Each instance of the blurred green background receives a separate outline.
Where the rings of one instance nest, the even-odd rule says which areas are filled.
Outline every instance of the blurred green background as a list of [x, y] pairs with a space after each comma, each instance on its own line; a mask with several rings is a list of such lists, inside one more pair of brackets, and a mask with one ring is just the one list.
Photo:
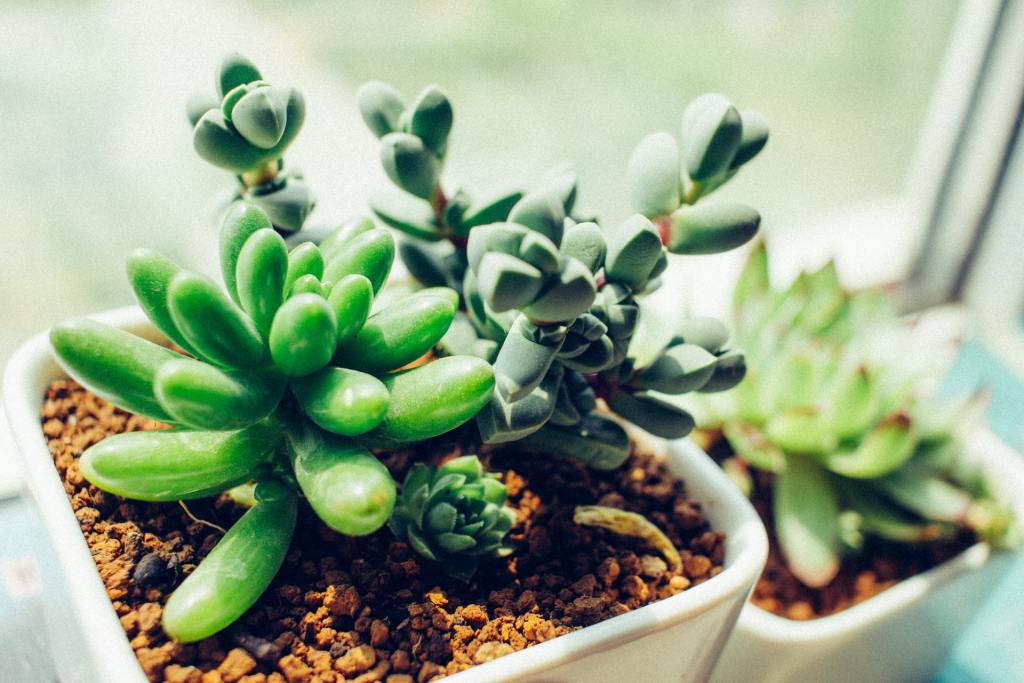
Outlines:
[[390, 81], [410, 97], [426, 83], [441, 83], [455, 104], [456, 116], [447, 184], [483, 191], [528, 185], [564, 158], [575, 162], [582, 180], [581, 200], [611, 222], [628, 214], [623, 168], [635, 142], [652, 130], [676, 131], [683, 106], [698, 93], [723, 91], [742, 107], [762, 109], [772, 124], [772, 139], [762, 156], [723, 191], [761, 209], [768, 232], [799, 230], [823, 213], [900, 192], [957, 8], [954, 0], [734, 0], [726, 2], [586, 1], [278, 3], [267, 0], [156, 3], [3, 1], [0, 5], [0, 208], [4, 253], [0, 277], [4, 314], [0, 334], [0, 360], [24, 337], [71, 313], [85, 313], [131, 302], [122, 267], [125, 254], [136, 246], [156, 246], [187, 265], [212, 269], [216, 196], [231, 180], [195, 158], [181, 107], [193, 88], [210, 87], [218, 54], [235, 48], [253, 58], [271, 80], [298, 86], [310, 102], [307, 129], [288, 160], [304, 167], [322, 201], [317, 217], [328, 222], [361, 208], [370, 192], [383, 185], [373, 140], [358, 121], [353, 100], [354, 87], [371, 77]]

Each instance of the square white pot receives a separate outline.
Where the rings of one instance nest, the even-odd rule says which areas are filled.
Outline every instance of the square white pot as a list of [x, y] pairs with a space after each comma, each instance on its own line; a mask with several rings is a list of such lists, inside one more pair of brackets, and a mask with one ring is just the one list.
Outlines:
[[[748, 603], [711, 679], [719, 683], [731, 683], [751, 680], [752, 671], [763, 682], [827, 680], [833, 683], [848, 681], [928, 681], [935, 673], [1019, 555], [995, 552], [981, 542], [933, 569], [905, 580], [871, 598], [837, 614], [809, 621], [797, 621], [784, 618]], [[1024, 519], [1024, 458], [986, 430], [971, 437], [964, 457], [982, 468], [997, 498], [1010, 504], [1019, 519]]]
[[[710, 674], [767, 558], [767, 536], [755, 511], [707, 455], [687, 440], [669, 443], [665, 453], [672, 473], [686, 481], [689, 495], [702, 503], [713, 528], [727, 534], [725, 568], [718, 576], [683, 593], [452, 676], [452, 683], [523, 681], [704, 681]], [[14, 354], [5, 372], [3, 390], [6, 409], [27, 484], [39, 507], [68, 581], [73, 612], [65, 618], [85, 632], [86, 652], [64, 652], [65, 660], [57, 662], [64, 681], [143, 682], [144, 678], [105, 591], [49, 453], [40, 426], [39, 411], [48, 383], [65, 375], [55, 360], [46, 332], [29, 340]], [[161, 338], [136, 307], [99, 314], [94, 318], [152, 339]]]

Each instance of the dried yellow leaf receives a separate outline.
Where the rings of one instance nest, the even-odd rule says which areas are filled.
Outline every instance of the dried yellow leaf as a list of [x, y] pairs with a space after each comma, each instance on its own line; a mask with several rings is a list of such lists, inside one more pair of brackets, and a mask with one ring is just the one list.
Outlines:
[[654, 524], [642, 515], [610, 507], [595, 505], [575, 507], [573, 520], [577, 524], [604, 528], [621, 535], [639, 538], [664, 556], [674, 573], [682, 570], [682, 560], [676, 548], [665, 534]]

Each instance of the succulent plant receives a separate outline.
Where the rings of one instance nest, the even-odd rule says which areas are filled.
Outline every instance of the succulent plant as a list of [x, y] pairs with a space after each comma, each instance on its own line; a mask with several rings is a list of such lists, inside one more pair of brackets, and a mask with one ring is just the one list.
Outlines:
[[389, 525], [395, 535], [422, 556], [437, 563], [448, 575], [466, 581], [473, 575], [481, 558], [507, 556], [512, 550], [505, 537], [516, 521], [515, 511], [505, 506], [506, 488], [495, 476], [486, 473], [475, 454], [453, 458], [437, 468], [420, 463], [414, 464], [405, 479]]
[[[734, 302], [738, 338], [750, 355], [750, 374], [746, 381], [732, 392], [692, 399], [702, 427], [720, 430], [735, 455], [725, 463], [726, 469], [748, 493], [753, 483], [750, 468], [769, 473], [775, 533], [792, 574], [811, 587], [825, 586], [838, 573], [844, 553], [856, 553], [869, 535], [897, 543], [922, 543], [949, 539], [965, 528], [998, 547], [1012, 543], [1017, 533], [1008, 511], [995, 502], [976, 472], [971, 472], [960, 456], [978, 415], [976, 401], [942, 404], [923, 393], [927, 377], [903, 372], [907, 359], [893, 356], [893, 336], [901, 327], [882, 289], [851, 293], [842, 289], [833, 262], [814, 272], [801, 274], [787, 289], [772, 289], [768, 279], [768, 254], [762, 243], [752, 252], [737, 285]], [[915, 354], [927, 354], [929, 350], [916, 346]]]
[[184, 355], [119, 329], [83, 318], [55, 325], [50, 336], [59, 360], [73, 377], [102, 397], [127, 410], [174, 426], [174, 430], [125, 433], [107, 438], [86, 451], [79, 462], [82, 474], [99, 488], [121, 496], [148, 501], [176, 501], [208, 496], [255, 480], [255, 504], [173, 594], [164, 613], [165, 630], [179, 640], [199, 640], [231, 624], [259, 597], [284, 559], [295, 522], [299, 492], [329, 527], [351, 536], [370, 534], [386, 524], [396, 500], [396, 484], [369, 448], [410, 443], [442, 434], [468, 421], [489, 401], [494, 383], [492, 368], [480, 358], [456, 355], [401, 369], [425, 354], [442, 338], [454, 318], [456, 294], [449, 290], [426, 290], [373, 312], [371, 306], [391, 267], [395, 249], [390, 233], [365, 219], [344, 223], [318, 247], [306, 242], [288, 250], [265, 211], [243, 200], [227, 210], [221, 230], [220, 253], [225, 291], [208, 278], [182, 269], [156, 251], [138, 250], [128, 259], [128, 273], [138, 301], [155, 326], [189, 355]]
[[264, 80], [258, 68], [241, 54], [229, 53], [221, 60], [216, 81], [216, 97], [203, 92], [195, 94], [188, 102], [186, 112], [193, 129], [193, 143], [198, 154], [209, 163], [234, 173], [239, 181], [235, 199], [246, 199], [258, 206], [269, 216], [275, 228], [285, 235], [300, 230], [316, 202], [300, 171], [284, 168], [283, 155], [301, 129], [305, 116], [305, 104], [302, 95], [293, 88], [272, 85]]
[[644, 139], [633, 154], [627, 171], [636, 214], [610, 230], [578, 211], [576, 174], [566, 166], [555, 168], [533, 191], [506, 193], [485, 201], [474, 201], [464, 189], [447, 194], [441, 181], [453, 118], [451, 103], [437, 86], [426, 87], [409, 106], [391, 86], [373, 81], [359, 90], [360, 111], [370, 130], [381, 139], [381, 164], [398, 189], [375, 197], [370, 204], [378, 218], [407, 235], [398, 250], [411, 273], [426, 287], [447, 286], [461, 291], [461, 310], [441, 345], [441, 351], [479, 355], [493, 361], [497, 381], [492, 402], [476, 419], [485, 443], [522, 440], [551, 452], [579, 458], [598, 468], [615, 468], [628, 456], [629, 440], [619, 423], [597, 410], [599, 397], [619, 416], [662, 437], [683, 437], [695, 425], [691, 416], [664, 395], [729, 389], [742, 379], [745, 369], [742, 353], [728, 346], [728, 330], [709, 318], [688, 321], [668, 346], [657, 350], [641, 365], [632, 348], [641, 312], [640, 296], [656, 288], [668, 262], [667, 253], [710, 254], [735, 248], [755, 236], [761, 219], [755, 210], [735, 203], [695, 203], [728, 180], [766, 144], [768, 128], [759, 113], [739, 111], [720, 94], [697, 98], [683, 113], [683, 154], [672, 136], [662, 132]]

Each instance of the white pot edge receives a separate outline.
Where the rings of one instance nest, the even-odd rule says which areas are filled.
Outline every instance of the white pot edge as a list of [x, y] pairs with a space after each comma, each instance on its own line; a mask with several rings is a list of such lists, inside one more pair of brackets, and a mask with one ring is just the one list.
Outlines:
[[[808, 621], [798, 621], [779, 616], [749, 603], [744, 608], [736, 629], [768, 643], [816, 645], [843, 639], [872, 628], [897, 613], [927, 599], [932, 593], [966, 573], [976, 571], [990, 563], [1008, 559], [1017, 553], [996, 553], [986, 543], [978, 543], [947, 561], [927, 571], [904, 580], [872, 597], [839, 613]], [[974, 433], [968, 441], [966, 458], [983, 467], [997, 497], [1011, 505], [1019, 520], [1024, 520], [1024, 458], [986, 428]]]
[[[454, 675], [450, 680], [465, 683], [501, 680], [514, 681], [632, 641], [683, 622], [724, 603], [749, 594], [767, 559], [767, 535], [754, 509], [703, 451], [688, 440], [668, 443], [668, 457], [673, 473], [685, 480], [689, 495], [701, 502], [714, 529], [726, 533], [726, 567], [717, 577], [675, 596]], [[46, 331], [26, 341], [11, 358], [3, 375], [4, 404], [28, 487], [37, 503], [69, 584], [68, 589], [77, 617], [90, 625], [84, 632], [89, 653], [69, 653], [76, 659], [60, 671], [83, 672], [80, 654], [87, 654], [101, 680], [113, 682], [145, 680], [106, 593], [40, 431], [39, 411], [46, 384], [65, 375], [54, 359]], [[153, 339], [160, 338], [139, 309], [133, 305], [89, 317]], [[638, 671], [646, 665], [657, 667], [658, 662], [638, 663]], [[726, 639], [720, 637], [716, 647], [720, 653]]]

